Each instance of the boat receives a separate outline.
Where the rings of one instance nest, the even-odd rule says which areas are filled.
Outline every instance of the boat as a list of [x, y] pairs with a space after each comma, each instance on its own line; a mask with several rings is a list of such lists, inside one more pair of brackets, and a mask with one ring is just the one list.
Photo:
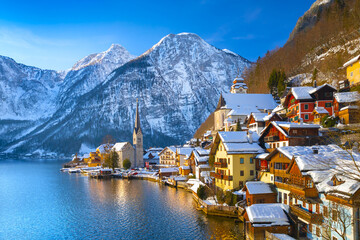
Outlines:
[[60, 171], [63, 172], [68, 172], [70, 168], [61, 168]]
[[80, 173], [81, 172], [80, 168], [71, 168], [67, 171], [70, 173]]

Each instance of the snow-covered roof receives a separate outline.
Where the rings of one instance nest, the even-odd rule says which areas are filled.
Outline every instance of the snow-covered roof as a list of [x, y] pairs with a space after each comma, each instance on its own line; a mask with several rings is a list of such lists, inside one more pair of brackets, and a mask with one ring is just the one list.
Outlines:
[[316, 124], [300, 123], [290, 122], [278, 121], [274, 121], [271, 123], [274, 123], [281, 127], [288, 128], [320, 128], [320, 125]]
[[344, 198], [348, 198], [350, 197], [357, 192], [360, 188], [360, 182], [356, 180], [347, 178], [348, 177], [341, 176], [341, 181], [345, 181], [344, 182], [336, 186], [333, 185], [332, 176], [333, 178], [334, 174], [330, 175], [328, 171], [328, 176], [321, 182], [317, 184], [316, 185], [316, 189], [317, 188], [319, 192], [323, 192], [328, 194], [337, 195], [337, 193], [340, 197]]
[[[241, 143], [249, 142], [249, 136], [246, 131], [225, 131], [227, 132], [222, 131], [218, 132], [218, 133], [222, 142]], [[251, 134], [253, 142], [258, 141], [259, 137], [257, 133], [255, 132], [248, 132]]]
[[186, 170], [190, 170], [190, 166], [180, 166], [181, 169]]
[[258, 159], [264, 159], [270, 154], [268, 153], [263, 153], [258, 155], [255, 157]]
[[275, 238], [277, 240], [296, 240], [296, 239], [286, 234], [275, 233], [271, 233]]
[[263, 225], [266, 226], [289, 225], [290, 225], [289, 220], [285, 211], [288, 212], [288, 208], [290, 207], [284, 204], [277, 203], [273, 203], [271, 204], [254, 204], [250, 206], [246, 207], [246, 211], [249, 218], [249, 220], [255, 227], [259, 227]]
[[265, 121], [265, 117], [268, 117], [269, 115], [268, 113], [264, 113], [256, 112], [257, 113], [252, 113], [250, 114], [254, 117], [255, 121]]
[[350, 103], [360, 101], [360, 96], [359, 92], [355, 91], [351, 92], [343, 92], [335, 93], [334, 96], [337, 102], [342, 103]]
[[346, 67], [354, 63], [360, 59], [360, 55], [359, 55], [355, 57], [350, 60], [343, 65], [343, 67]]
[[210, 169], [210, 166], [206, 164], [203, 164], [196, 166], [200, 169]]
[[271, 94], [245, 94], [227, 93], [223, 93], [222, 96], [225, 102], [225, 106], [223, 106], [223, 108], [232, 109], [236, 111], [231, 114], [234, 115], [248, 115], [252, 112], [259, 112], [259, 110], [269, 109], [270, 110], [274, 109], [276, 107], [276, 103], [273, 98]]
[[291, 92], [296, 99], [301, 100], [309, 99], [313, 99], [310, 94], [311, 91], [315, 89], [312, 87], [292, 87], [291, 90]]
[[204, 149], [200, 147], [196, 147], [195, 150], [200, 156], [207, 155], [207, 157], [210, 153], [210, 150], [208, 149]]
[[112, 148], [113, 150], [118, 151], [122, 151], [123, 147], [127, 144], [129, 143], [130, 144], [129, 142], [119, 142], [115, 144]]
[[281, 104], [279, 104], [275, 109], [274, 108], [272, 112], [274, 113], [284, 110], [284, 106]]
[[323, 107], [315, 107], [314, 111], [315, 111], [319, 114], [329, 114], [329, 112]]
[[191, 153], [194, 149], [195, 148], [185, 147], [179, 147], [181, 148], [177, 148], [177, 154], [180, 155], [184, 155], [188, 157], [189, 157]]
[[101, 154], [108, 152], [106, 151], [108, 147], [108, 151], [112, 150], [110, 149], [115, 145], [113, 144], [109, 143], [111, 144], [104, 144], [100, 145], [97, 149]]
[[274, 193], [271, 188], [269, 184], [264, 182], [258, 181], [254, 181], [250, 182], [246, 182], [246, 187], [250, 194], [265, 194]]
[[166, 151], [167, 150], [169, 150], [175, 154], [176, 152], [176, 147], [172, 146], [167, 146], [169, 147], [165, 147], [159, 154], [160, 155]]
[[228, 153], [228, 154], [235, 153], [263, 153], [264, 151], [264, 149], [260, 147], [257, 143], [230, 143], [224, 142], [226, 143], [223, 143], [225, 148]]
[[357, 109], [360, 107], [358, 106], [347, 106], [343, 107], [339, 110], [342, 111], [348, 109]]
[[268, 115], [263, 118], [264, 121], [268, 121], [277, 113], [274, 111], [272, 112], [270, 113], [272, 114], [266, 114]]
[[326, 86], [333, 88], [333, 90], [335, 90], [336, 92], [337, 89], [331, 85], [329, 84], [324, 84], [322, 85], [312, 89], [309, 93], [312, 94], [316, 92]]

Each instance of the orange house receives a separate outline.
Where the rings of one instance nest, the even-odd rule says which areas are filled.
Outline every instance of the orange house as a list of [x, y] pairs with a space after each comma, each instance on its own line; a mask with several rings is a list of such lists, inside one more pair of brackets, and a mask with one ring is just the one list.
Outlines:
[[246, 183], [242, 191], [246, 192], [246, 200], [247, 206], [251, 206], [252, 204], [267, 203], [276, 203], [277, 201], [277, 194], [274, 185], [266, 183], [259, 181], [249, 181], [251, 182], [246, 182]]

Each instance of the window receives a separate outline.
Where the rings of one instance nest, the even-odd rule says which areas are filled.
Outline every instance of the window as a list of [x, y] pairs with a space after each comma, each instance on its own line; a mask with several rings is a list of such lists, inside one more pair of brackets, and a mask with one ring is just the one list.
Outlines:
[[230, 158], [228, 158], [228, 164], [230, 164]]
[[321, 234], [321, 231], [319, 227], [316, 227], [316, 234], [319, 238]]
[[284, 204], [287, 204], [287, 195], [288, 194], [284, 193]]
[[320, 208], [319, 204], [316, 204], [316, 212], [319, 213], [320, 213]]
[[307, 114], [304, 115], [305, 120], [308, 120], [309, 119], [309, 115]]
[[299, 110], [299, 106], [297, 106], [296, 108], [297, 112]]
[[279, 203], [282, 203], [282, 193], [280, 192], [278, 193]]
[[323, 215], [326, 217], [328, 217], [328, 208], [325, 206], [323, 206]]
[[244, 164], [244, 158], [240, 158], [240, 164]]
[[271, 181], [273, 181], [273, 176], [271, 176]]
[[350, 72], [350, 76], [352, 77], [353, 76], [353, 72]]
[[333, 221], [337, 221], [338, 215], [338, 214], [337, 210], [332, 210], [332, 219]]
[[241, 186], [243, 186], [243, 181], [239, 181], [239, 186], [243, 187]]
[[308, 110], [309, 108], [308, 104], [305, 104], [304, 107], [305, 110]]
[[254, 174], [254, 170], [250, 170], [250, 176], [253, 176]]
[[220, 144], [220, 151], [222, 151], [222, 146]]
[[325, 103], [325, 107], [328, 108], [329, 108], [333, 105], [330, 103]]
[[253, 159], [254, 158], [250, 157], [250, 164], [253, 164]]
[[302, 204], [305, 209], [306, 207], [306, 202], [304, 201], [302, 201]]
[[242, 169], [240, 172], [240, 176], [244, 176], [244, 171]]

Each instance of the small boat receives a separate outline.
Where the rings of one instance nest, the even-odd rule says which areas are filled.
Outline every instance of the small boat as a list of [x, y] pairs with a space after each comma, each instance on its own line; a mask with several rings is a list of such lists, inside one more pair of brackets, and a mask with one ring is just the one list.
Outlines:
[[79, 173], [82, 171], [78, 168], [72, 168], [67, 171], [70, 173]]
[[61, 168], [60, 171], [63, 172], [68, 172], [70, 168]]

